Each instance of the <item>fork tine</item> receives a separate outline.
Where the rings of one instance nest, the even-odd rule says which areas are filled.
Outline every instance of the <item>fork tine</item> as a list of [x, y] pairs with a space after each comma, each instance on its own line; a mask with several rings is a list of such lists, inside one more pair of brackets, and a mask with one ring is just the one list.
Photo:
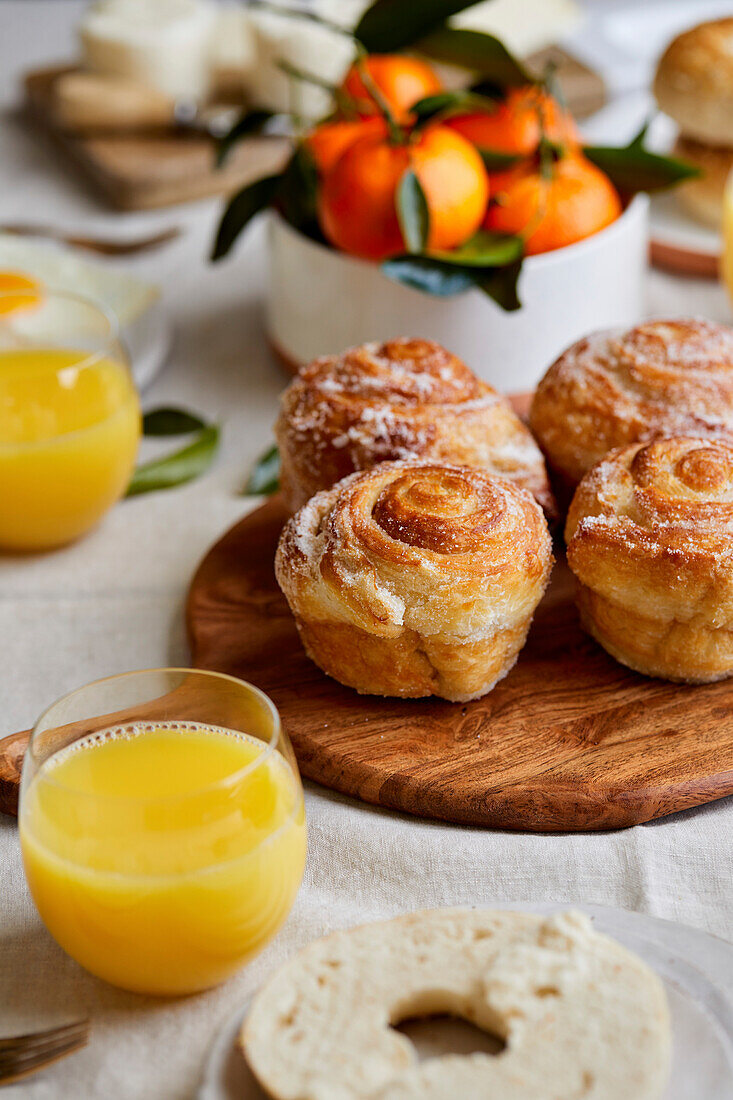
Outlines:
[[57, 1052], [86, 1043], [87, 1036], [81, 1035], [79, 1036], [61, 1040], [57, 1040], [40, 1048], [34, 1047], [11, 1053], [5, 1053], [0, 1059], [0, 1071], [26, 1061], [39, 1060], [54, 1056]]
[[0, 1057], [6, 1051], [16, 1051], [21, 1049], [28, 1049], [32, 1047], [72, 1036], [78, 1033], [88, 1032], [89, 1026], [89, 1019], [82, 1019], [60, 1026], [35, 1032], [31, 1032], [16, 1036], [0, 1039]]
[[7, 1060], [7, 1064], [0, 1066], [0, 1082], [4, 1085], [22, 1078], [47, 1067], [64, 1057], [75, 1052], [87, 1044], [87, 1035], [82, 1038], [68, 1041], [41, 1053], [35, 1051]]

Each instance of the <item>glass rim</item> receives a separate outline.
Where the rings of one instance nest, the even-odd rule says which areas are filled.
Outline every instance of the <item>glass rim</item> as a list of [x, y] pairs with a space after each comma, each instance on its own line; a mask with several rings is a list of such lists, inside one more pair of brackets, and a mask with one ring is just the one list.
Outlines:
[[[264, 691], [248, 681], [222, 672], [178, 666], [162, 666], [157, 668], [138, 669], [99, 678], [61, 695], [43, 711], [32, 727], [27, 751], [33, 756], [35, 737], [45, 731], [38, 729], [46, 718], [58, 706], [76, 695], [102, 684], [159, 673], [165, 674], [176, 673], [187, 676], [193, 675], [215, 680], [225, 680], [244, 688], [248, 694], [258, 697], [263, 702], [272, 722], [272, 730], [269, 739], [257, 738], [265, 747], [263, 752], [254, 760], [216, 781], [199, 786], [180, 794], [149, 796], [103, 795], [82, 791], [60, 782], [48, 774], [44, 776], [44, 782], [75, 796], [93, 800], [101, 798], [131, 805], [157, 805], [180, 802], [193, 798], [205, 792], [233, 785], [265, 764], [275, 752], [284, 733], [279, 712], [274, 702]], [[34, 764], [39, 770], [58, 753], [72, 747], [75, 742], [53, 751], [42, 764]], [[115, 723], [97, 732], [115, 729], [124, 723]], [[171, 722], [185, 724], [185, 719], [170, 719]], [[288, 759], [284, 758], [289, 770], [293, 770]], [[150, 725], [162, 724], [151, 720]], [[83, 736], [95, 736], [91, 733]], [[135, 724], [133, 719], [129, 724]]]
[[[121, 347], [125, 361], [123, 365], [130, 370], [129, 356], [122, 342], [121, 327], [118, 316], [112, 308], [102, 301], [89, 295], [47, 285], [39, 282], [37, 291], [32, 288], [18, 288], [14, 290], [0, 289], [0, 301], [37, 293], [39, 298], [38, 305], [27, 310], [23, 309], [18, 311], [19, 316], [34, 312], [37, 308], [41, 308], [47, 299], [60, 299], [74, 302], [84, 306], [103, 318], [107, 327], [107, 333], [100, 338], [100, 350], [88, 353], [85, 357], [73, 365], [74, 369], [82, 369], [98, 360], [113, 349], [116, 344]], [[0, 312], [0, 325], [11, 322], [15, 312], [11, 311], [7, 313]], [[29, 350], [35, 347], [48, 346], [47, 341], [43, 344], [33, 345]]]

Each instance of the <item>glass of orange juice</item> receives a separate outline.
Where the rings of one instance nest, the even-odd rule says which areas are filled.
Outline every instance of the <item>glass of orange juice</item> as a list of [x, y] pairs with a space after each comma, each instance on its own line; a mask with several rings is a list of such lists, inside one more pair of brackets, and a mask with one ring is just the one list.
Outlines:
[[90, 530], [124, 493], [133, 471], [141, 430], [140, 409], [126, 354], [119, 338], [116, 321], [95, 302], [73, 294], [37, 288], [0, 291], [0, 549], [15, 551], [47, 550], [68, 543]]
[[259, 951], [285, 921], [300, 885], [306, 856], [306, 832], [302, 786], [292, 750], [272, 700], [252, 685], [226, 675], [180, 668], [129, 673], [92, 683], [62, 698], [48, 709], [35, 725], [23, 766], [19, 826], [26, 877], [40, 916], [58, 943], [87, 970], [119, 987], [149, 994], [181, 994], [202, 990], [221, 982]]

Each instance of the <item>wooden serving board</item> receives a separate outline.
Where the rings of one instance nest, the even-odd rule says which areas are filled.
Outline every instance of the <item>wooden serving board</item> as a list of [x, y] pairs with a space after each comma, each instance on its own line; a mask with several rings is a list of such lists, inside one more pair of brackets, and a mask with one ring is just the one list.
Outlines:
[[55, 67], [27, 73], [24, 83], [27, 107], [32, 118], [44, 128], [106, 200], [121, 210], [139, 210], [157, 208], [222, 194], [232, 193], [252, 180], [279, 170], [287, 157], [290, 144], [287, 139], [275, 137], [254, 137], [244, 140], [233, 149], [224, 167], [217, 169], [214, 163], [214, 144], [208, 136], [173, 131], [147, 134], [136, 133], [81, 136], [65, 131], [54, 117], [53, 84], [59, 76], [69, 71], [69, 66]]
[[239, 523], [212, 548], [194, 576], [188, 597], [187, 618], [194, 665], [247, 678], [273, 697], [291, 738], [303, 776], [364, 801], [422, 816], [466, 824], [535, 831], [594, 830], [628, 826], [733, 794], [733, 696], [730, 682], [687, 688], [638, 676], [612, 660], [581, 630], [574, 605], [572, 575], [560, 560], [516, 667], [487, 697], [465, 705], [434, 700], [401, 700], [362, 696], [328, 678], [304, 655], [290, 611], [276, 584], [273, 569], [274, 550], [286, 514], [280, 498], [273, 498]]

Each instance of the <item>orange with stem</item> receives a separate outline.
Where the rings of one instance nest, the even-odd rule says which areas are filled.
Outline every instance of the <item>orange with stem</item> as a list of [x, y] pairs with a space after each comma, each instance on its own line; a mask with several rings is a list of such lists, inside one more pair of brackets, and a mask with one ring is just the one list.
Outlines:
[[339, 249], [364, 258], [380, 260], [406, 250], [397, 212], [397, 189], [404, 173], [409, 167], [415, 172], [425, 196], [429, 218], [428, 250], [448, 250], [458, 247], [474, 234], [481, 224], [489, 194], [488, 178], [479, 154], [465, 139], [443, 125], [435, 124], [415, 133], [402, 143], [391, 136], [374, 135], [360, 139], [347, 148], [323, 179], [318, 201], [319, 222], [326, 238]]
[[576, 145], [579, 137], [576, 125], [570, 113], [562, 109], [557, 100], [538, 86], [530, 85], [509, 90], [505, 98], [497, 103], [495, 110], [478, 110], [455, 115], [446, 120], [446, 124], [480, 148], [510, 155], [529, 156], [537, 150], [542, 136], [558, 145]]
[[362, 116], [380, 113], [382, 106], [375, 95], [375, 89], [398, 122], [407, 122], [411, 117], [410, 109], [418, 100], [442, 91], [442, 84], [432, 67], [420, 59], [397, 55], [384, 55], [374, 54], [355, 62], [349, 70], [341, 86], [341, 91], [354, 100], [356, 108]]
[[360, 138], [370, 136], [387, 135], [387, 123], [380, 115], [367, 118], [330, 121], [315, 127], [305, 139], [304, 144], [311, 155], [321, 175], [328, 172], [347, 148]]
[[525, 237], [525, 252], [530, 255], [555, 250], [588, 237], [606, 227], [622, 213], [622, 207], [618, 194], [607, 175], [575, 150], [543, 168], [542, 164], [524, 164], [492, 178], [492, 199], [483, 225], [486, 229]]

